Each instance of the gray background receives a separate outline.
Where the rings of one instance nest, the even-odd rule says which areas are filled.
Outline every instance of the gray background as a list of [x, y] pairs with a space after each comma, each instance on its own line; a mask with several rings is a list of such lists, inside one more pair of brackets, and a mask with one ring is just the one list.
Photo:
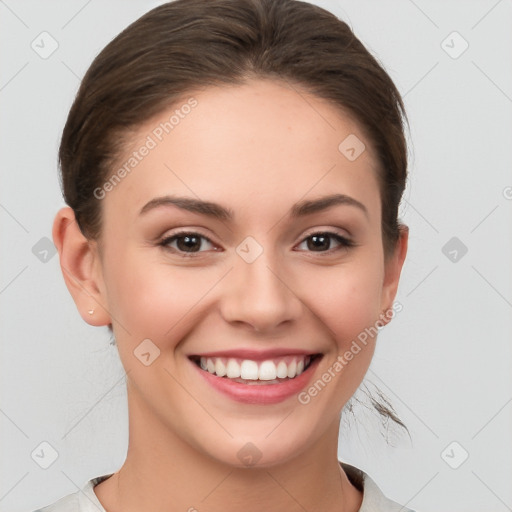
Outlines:
[[[340, 439], [339, 458], [366, 470], [390, 498], [423, 512], [454, 511], [512, 511], [512, 354], [511, 210], [512, 206], [511, 146], [512, 116], [511, 1], [356, 0], [319, 3], [349, 22], [356, 34], [384, 65], [404, 96], [411, 124], [411, 176], [401, 210], [403, 219], [410, 227], [410, 247], [397, 298], [404, 308], [382, 332], [366, 379], [386, 393], [413, 437], [390, 435], [389, 443], [382, 437], [378, 418], [363, 407], [357, 409], [357, 424], [345, 425]], [[1, 436], [0, 511], [27, 512], [75, 491], [92, 477], [118, 470], [125, 458], [127, 445], [127, 415], [124, 373], [106, 328], [92, 328], [82, 321], [65, 286], [50, 240], [54, 214], [63, 205], [58, 182], [56, 158], [61, 131], [80, 80], [95, 55], [123, 28], [161, 1], [28, 1], [0, 0], [0, 116], [1, 171], [0, 220], [2, 230], [0, 287], [1, 371]], [[52, 449], [40, 443], [48, 442], [59, 456], [50, 466]], [[59, 46], [50, 56], [40, 54], [51, 50], [55, 40]]]

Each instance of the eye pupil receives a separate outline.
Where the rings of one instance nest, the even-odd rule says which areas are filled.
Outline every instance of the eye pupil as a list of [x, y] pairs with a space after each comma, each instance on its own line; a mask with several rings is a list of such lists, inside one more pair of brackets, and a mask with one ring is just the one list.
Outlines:
[[[179, 249], [179, 250], [183, 250], [187, 252], [193, 252], [190, 250], [195, 248], [199, 248], [201, 244], [199, 238], [200, 237], [187, 235], [185, 236], [181, 236], [177, 238], [177, 245]], [[181, 243], [182, 240], [184, 240], [184, 243]]]
[[[314, 248], [319, 249], [317, 248], [324, 249], [329, 249], [330, 243], [330, 239], [328, 235], [324, 234], [315, 234], [310, 237], [310, 240], [314, 241], [312, 245], [311, 246], [308, 242], [308, 249]], [[320, 241], [320, 240], [324, 240], [318, 244], [316, 243]]]

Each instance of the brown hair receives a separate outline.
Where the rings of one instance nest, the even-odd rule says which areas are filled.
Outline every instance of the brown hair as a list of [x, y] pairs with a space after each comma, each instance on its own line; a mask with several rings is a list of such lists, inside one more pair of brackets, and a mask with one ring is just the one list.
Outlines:
[[[401, 224], [398, 220], [398, 209], [407, 179], [407, 150], [404, 132], [405, 110], [400, 94], [388, 74], [357, 38], [348, 25], [333, 14], [317, 6], [295, 0], [177, 0], [156, 7], [127, 27], [99, 53], [84, 76], [64, 128], [59, 153], [64, 200], [73, 210], [82, 233], [89, 239], [99, 239], [101, 232], [101, 201], [93, 192], [106, 182], [130, 137], [138, 126], [173, 105], [191, 91], [215, 85], [244, 83], [251, 78], [266, 78], [284, 80], [330, 102], [336, 107], [352, 115], [366, 135], [377, 155], [382, 214], [382, 236], [385, 256], [392, 254], [399, 237]], [[386, 407], [381, 413], [404, 426]]]

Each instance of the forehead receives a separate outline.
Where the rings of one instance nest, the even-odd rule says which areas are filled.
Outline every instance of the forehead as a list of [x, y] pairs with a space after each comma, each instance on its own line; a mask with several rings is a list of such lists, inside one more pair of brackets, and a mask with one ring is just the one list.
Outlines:
[[375, 160], [372, 148], [358, 123], [346, 113], [332, 104], [288, 83], [265, 80], [254, 80], [241, 85], [218, 86], [192, 92], [171, 107], [138, 128], [127, 151], [121, 156], [112, 172], [124, 168], [123, 178], [109, 191], [103, 206], [106, 214], [125, 209], [124, 216], [133, 220], [143, 206], [153, 198], [167, 194], [185, 195], [226, 204], [234, 211], [258, 211], [259, 215], [278, 215], [300, 199], [339, 192], [351, 196], [365, 204], [371, 215], [377, 215], [380, 202]]

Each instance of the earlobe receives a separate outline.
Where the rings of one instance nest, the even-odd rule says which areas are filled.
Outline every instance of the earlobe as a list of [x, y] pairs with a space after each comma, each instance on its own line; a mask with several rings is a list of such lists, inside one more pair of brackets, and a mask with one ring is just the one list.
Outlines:
[[401, 273], [406, 256], [408, 247], [409, 229], [405, 224], [400, 224], [399, 238], [396, 245], [394, 253], [385, 264], [385, 272], [382, 293], [381, 310], [380, 320], [381, 325], [386, 325], [394, 317], [393, 303], [395, 299], [399, 283]]
[[101, 272], [98, 271], [100, 264], [99, 257], [95, 242], [87, 239], [82, 233], [75, 219], [74, 211], [69, 207], [65, 207], [58, 211], [53, 224], [52, 234], [54, 243], [58, 251], [61, 269], [67, 288], [71, 294], [81, 316], [88, 324], [96, 326], [107, 325], [111, 323], [110, 316], [106, 308], [107, 304], [101, 290], [103, 290]]

